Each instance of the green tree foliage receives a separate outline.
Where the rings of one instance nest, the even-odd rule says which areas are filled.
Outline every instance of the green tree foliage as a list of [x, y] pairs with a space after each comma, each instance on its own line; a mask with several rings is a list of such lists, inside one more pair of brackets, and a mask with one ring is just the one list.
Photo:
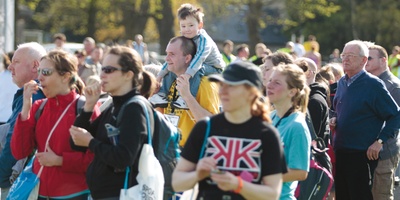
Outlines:
[[172, 12], [172, 1], [168, 0], [160, 0], [157, 5], [157, 7], [154, 18], [156, 22], [156, 24], [161, 36], [160, 39], [160, 52], [164, 52], [166, 48], [170, 38], [174, 37], [174, 16], [175, 16]]
[[328, 56], [335, 47], [340, 49], [343, 43], [350, 35], [346, 31], [342, 31], [346, 25], [343, 21], [348, 21], [349, 15], [342, 12], [344, 7], [349, 7], [338, 2], [339, 1], [319, 0], [286, 0], [285, 3], [287, 10], [287, 20], [284, 24], [286, 33], [295, 34], [298, 36], [303, 35], [307, 40], [307, 36], [311, 34], [316, 36], [320, 46], [320, 51], [322, 55]]
[[[121, 42], [127, 39], [133, 39], [135, 34], [143, 34], [146, 42], [155, 42], [159, 39], [160, 47], [160, 51], [164, 52], [165, 48], [168, 43], [169, 39], [176, 35], [176, 30], [178, 30], [178, 25], [176, 19], [176, 11], [182, 3], [192, 3], [197, 4], [195, 0], [190, 1], [178, 0], [111, 0], [107, 1], [97, 0], [18, 0], [18, 5], [26, 5], [33, 13], [33, 20], [27, 28], [43, 30], [51, 34], [59, 32], [68, 33], [79, 38], [76, 42], [80, 42], [83, 37], [90, 36], [94, 37], [98, 42]], [[153, 23], [148, 24], [149, 20]], [[146, 33], [150, 36], [148, 39]]]
[[295, 27], [299, 29], [306, 24], [311, 22], [321, 16], [329, 17], [333, 14], [340, 10], [340, 6], [328, 0], [285, 0], [285, 4], [287, 12], [289, 19], [293, 22], [285, 24], [288, 28]]
[[87, 32], [87, 21], [83, 20], [88, 18], [88, 12], [86, 12], [81, 8], [87, 8], [90, 2], [86, 1], [74, 0], [68, 1], [68, 5], [63, 1], [57, 1], [43, 0], [38, 2], [37, 6], [34, 11], [33, 19], [37, 22], [39, 28], [43, 30], [47, 30], [53, 33], [58, 32], [62, 32], [66, 30], [74, 30], [73, 33], [79, 35]]
[[375, 42], [375, 43], [385, 47], [390, 53], [393, 46], [400, 44], [400, 36], [399, 32], [400, 28], [400, 2], [397, 0], [386, 0], [382, 1], [370, 0], [356, 2], [357, 6], [355, 10], [353, 24], [355, 35], [353, 35], [353, 38]]
[[[389, 52], [394, 45], [400, 44], [400, 34], [397, 33], [400, 28], [400, 2], [396, 0], [374, 1], [376, 0], [336, 0], [334, 4], [341, 8], [330, 15], [325, 15], [319, 14], [314, 17], [307, 20], [295, 20], [298, 19], [308, 19], [292, 13], [297, 13], [300, 11], [288, 11], [291, 20], [295, 21], [297, 24], [287, 29], [288, 32], [306, 35], [311, 34], [316, 35], [321, 47], [321, 53], [326, 56], [330, 54], [334, 48], [338, 48], [342, 50], [345, 43], [351, 40], [356, 39], [367, 41], [371, 41], [386, 48]], [[295, 5], [292, 10], [296, 10]], [[290, 2], [295, 0], [286, 0]], [[298, 5], [299, 8], [303, 6]]]
[[[280, 1], [278, 0], [229, 0], [221, 1], [209, 0], [205, 0], [201, 3], [208, 9], [206, 13], [210, 13], [212, 16], [211, 18], [218, 18], [224, 16], [234, 15], [240, 12], [245, 12], [245, 18], [243, 19], [247, 27], [250, 53], [254, 55], [254, 48], [256, 44], [262, 42], [259, 33], [261, 29], [266, 27], [268, 19], [272, 18], [266, 14], [263, 9], [264, 8], [269, 5]], [[232, 9], [227, 9], [228, 7], [235, 8], [231, 13]]]
[[[245, 12], [246, 12], [244, 20], [247, 26], [249, 43], [251, 53], [254, 53], [254, 48], [257, 43], [261, 42], [260, 33], [261, 29], [265, 28], [269, 25], [281, 25], [285, 27], [285, 34], [290, 36], [293, 32], [298, 35], [309, 32], [311, 28], [322, 20], [321, 18], [328, 18], [340, 10], [340, 6], [328, 0], [287, 0], [283, 1], [277, 0], [234, 0], [218, 1], [206, 0], [206, 4], [214, 9], [213, 13], [217, 13], [215, 17], [228, 14], [232, 15], [232, 13], [226, 13], [226, 7], [228, 6], [239, 7], [246, 6]], [[266, 14], [264, 9], [275, 9], [279, 14], [274, 16]], [[244, 10], [239, 8], [237, 12], [241, 12]]]
[[[226, 0], [222, 1], [208, 0], [114, 0], [105, 1], [101, 0], [15, 0], [20, 5], [24, 5], [32, 11], [33, 15], [31, 19], [27, 19], [26, 27], [32, 29], [40, 29], [51, 34], [58, 32], [67, 33], [76, 37], [76, 41], [80, 42], [85, 36], [92, 36], [99, 42], [114, 41], [120, 42], [128, 39], [132, 39], [135, 34], [143, 34], [146, 42], [160, 42], [160, 52], [164, 52], [166, 46], [170, 38], [180, 33], [176, 14], [177, 10], [182, 3], [191, 3], [197, 5], [199, 1], [204, 8], [205, 18], [205, 27], [215, 19], [227, 17], [242, 12], [246, 12], [243, 21], [248, 29], [250, 50], [253, 51], [256, 43], [261, 42], [260, 35], [260, 30], [271, 24], [280, 24], [285, 26], [285, 35], [293, 34], [306, 36], [310, 34], [316, 35], [321, 47], [321, 53], [328, 56], [334, 48], [342, 49], [345, 42], [354, 39], [373, 41], [391, 50], [392, 46], [400, 43], [400, 19], [400, 2], [396, 0], [386, 0], [382, 1], [370, 0], [287, 0], [283, 1], [277, 0]], [[276, 10], [277, 16], [267, 16], [265, 8]]]

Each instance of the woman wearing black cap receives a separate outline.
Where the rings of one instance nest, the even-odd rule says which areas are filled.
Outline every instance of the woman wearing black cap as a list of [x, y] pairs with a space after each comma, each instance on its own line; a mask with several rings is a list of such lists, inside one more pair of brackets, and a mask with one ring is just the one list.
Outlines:
[[[174, 172], [172, 184], [176, 191], [183, 191], [191, 188], [199, 182], [199, 191], [197, 199], [279, 199], [282, 183], [282, 174], [287, 172], [281, 144], [277, 130], [270, 125], [269, 113], [266, 104], [260, 101], [262, 84], [261, 70], [253, 64], [245, 62], [238, 62], [228, 66], [221, 76], [212, 74], [208, 79], [220, 83], [219, 96], [221, 100], [224, 112], [210, 118], [210, 124], [205, 120], [198, 122], [193, 129], [181, 154], [181, 158]], [[205, 139], [205, 134], [208, 127], [210, 128], [209, 135]], [[204, 156], [200, 156], [204, 144]]]

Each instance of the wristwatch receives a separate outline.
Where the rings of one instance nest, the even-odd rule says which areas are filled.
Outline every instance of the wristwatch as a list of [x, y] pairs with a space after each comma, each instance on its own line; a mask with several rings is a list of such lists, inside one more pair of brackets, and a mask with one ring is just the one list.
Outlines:
[[382, 139], [377, 139], [377, 142], [381, 144], [383, 144], [383, 143]]

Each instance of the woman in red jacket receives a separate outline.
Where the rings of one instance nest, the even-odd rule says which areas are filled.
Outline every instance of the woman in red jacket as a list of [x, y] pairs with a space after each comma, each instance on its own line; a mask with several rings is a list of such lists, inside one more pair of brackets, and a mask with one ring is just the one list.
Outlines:
[[[13, 156], [17, 159], [24, 158], [31, 154], [34, 149], [37, 149], [36, 157], [33, 166], [33, 173], [38, 174], [42, 165], [43, 167], [40, 177], [39, 199], [55, 199], [82, 200], [88, 198], [89, 191], [86, 184], [85, 175], [87, 167], [93, 158], [93, 154], [89, 152], [80, 152], [72, 150], [69, 143], [69, 129], [74, 122], [77, 114], [77, 101], [83, 90], [83, 83], [78, 76], [77, 71], [77, 59], [67, 52], [55, 50], [42, 58], [37, 69], [39, 76], [38, 76], [43, 92], [47, 98], [41, 114], [38, 119], [35, 115], [43, 100], [36, 101], [32, 106], [31, 97], [40, 87], [34, 80], [24, 85], [23, 104], [22, 110], [17, 119], [11, 141], [11, 147]], [[100, 114], [97, 110], [91, 117], [96, 117]]]

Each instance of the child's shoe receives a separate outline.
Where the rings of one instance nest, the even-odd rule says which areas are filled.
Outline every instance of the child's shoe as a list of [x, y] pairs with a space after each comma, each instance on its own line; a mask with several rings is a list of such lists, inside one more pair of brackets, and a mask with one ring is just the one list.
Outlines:
[[172, 103], [171, 107], [179, 109], [189, 110], [189, 109], [186, 103], [180, 95], [177, 100], [173, 102]]
[[154, 106], [155, 107], [166, 108], [168, 106], [168, 102], [166, 96], [162, 93], [158, 93], [156, 94], [155, 94], [151, 97], [149, 98], [150, 104], [151, 102]]

